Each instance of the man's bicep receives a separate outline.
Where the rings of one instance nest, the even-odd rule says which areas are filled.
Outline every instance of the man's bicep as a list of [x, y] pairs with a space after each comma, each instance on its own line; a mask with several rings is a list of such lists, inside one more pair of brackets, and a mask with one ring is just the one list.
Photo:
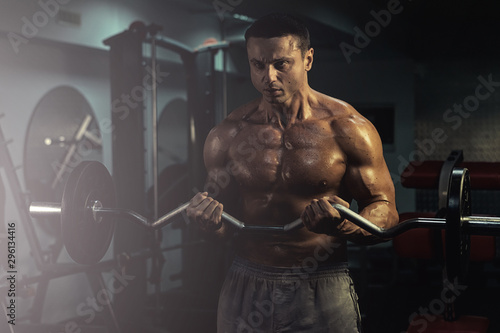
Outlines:
[[374, 202], [383, 201], [394, 203], [394, 187], [392, 180], [385, 164], [373, 163], [375, 164], [370, 164], [355, 166], [356, 167], [351, 166], [346, 175], [346, 183], [349, 187], [350, 192], [352, 196], [358, 203], [358, 205], [361, 209], [366, 206]]
[[377, 201], [387, 201], [393, 203], [395, 199], [394, 186], [383, 155], [382, 144], [378, 133], [370, 123], [360, 134], [356, 147], [351, 149], [348, 153], [348, 167], [346, 171], [346, 184], [349, 188], [351, 194], [361, 208]]
[[[346, 171], [343, 182], [350, 193], [351, 198], [358, 202], [359, 214], [382, 228], [389, 228], [398, 223], [398, 216], [395, 203], [395, 192], [393, 182], [384, 159], [382, 145], [378, 132], [370, 122], [359, 115], [346, 123], [344, 133], [350, 134], [344, 136], [345, 140], [340, 141], [346, 157]], [[348, 223], [347, 225], [355, 230], [350, 237], [352, 241], [369, 244], [381, 241], [367, 232], [362, 231]]]

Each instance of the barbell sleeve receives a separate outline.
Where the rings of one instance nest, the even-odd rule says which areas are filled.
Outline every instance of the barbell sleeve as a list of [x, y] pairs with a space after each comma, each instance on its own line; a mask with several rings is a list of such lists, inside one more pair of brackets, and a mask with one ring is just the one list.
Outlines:
[[[98, 222], [98, 218], [104, 216], [108, 216], [125, 218], [148, 228], [155, 228], [158, 224], [165, 225], [166, 220], [169, 219], [180, 212], [179, 208], [167, 214], [153, 224], [145, 217], [135, 211], [128, 209], [111, 208], [101, 207], [95, 204], [91, 207], [86, 208], [95, 215], [94, 221]], [[32, 217], [60, 217], [62, 210], [60, 203], [46, 202], [32, 202], [29, 207], [29, 212]]]
[[500, 237], [500, 217], [482, 216], [467, 216], [462, 218], [462, 220], [464, 223], [464, 228], [466, 233], [474, 235], [484, 235], [495, 236]]
[[500, 217], [484, 216], [465, 216], [461, 218], [463, 222], [486, 222], [496, 224], [500, 224]]
[[29, 212], [31, 216], [36, 217], [34, 216], [43, 217], [60, 216], [61, 212], [61, 204], [59, 203], [45, 202], [32, 202], [29, 207]]

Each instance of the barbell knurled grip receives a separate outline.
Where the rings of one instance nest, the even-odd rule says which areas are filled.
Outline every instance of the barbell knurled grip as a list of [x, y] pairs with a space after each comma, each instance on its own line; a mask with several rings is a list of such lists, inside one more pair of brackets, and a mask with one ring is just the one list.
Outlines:
[[182, 212], [188, 207], [190, 202], [186, 202], [162, 216], [158, 219], [156, 221], [152, 222], [150, 226], [152, 229], [156, 229], [161, 228], [166, 225], [170, 223], [169, 220], [175, 216]]
[[283, 231], [286, 232], [302, 228], [304, 226], [303, 222], [301, 218], [299, 218], [294, 221], [288, 224], [283, 226]]
[[[150, 227], [154, 229], [160, 228], [170, 223], [170, 219], [182, 212], [189, 206], [190, 202], [187, 202], [183, 204], [164, 215], [157, 220], [151, 223]], [[244, 223], [227, 213], [222, 212], [222, 217], [234, 226], [239, 229], [243, 229], [245, 227]]]
[[245, 224], [229, 214], [224, 212], [222, 212], [222, 218], [223, 218], [234, 226], [239, 229], [241, 229], [245, 228]]
[[346, 207], [342, 205], [333, 203], [332, 206], [339, 211], [342, 217], [347, 219], [356, 225], [376, 236], [383, 238], [387, 238], [388, 234], [386, 230], [374, 224], [370, 221], [358, 214]]

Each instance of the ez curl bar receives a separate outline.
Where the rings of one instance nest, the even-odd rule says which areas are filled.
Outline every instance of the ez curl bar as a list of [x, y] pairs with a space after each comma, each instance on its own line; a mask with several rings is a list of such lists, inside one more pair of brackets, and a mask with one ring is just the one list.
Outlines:
[[[172, 218], [185, 210], [190, 203], [185, 203], [156, 220], [152, 221], [132, 210], [113, 208], [116, 204], [114, 185], [110, 174], [104, 165], [95, 161], [86, 161], [81, 163], [72, 171], [65, 185], [61, 203], [33, 202], [28, 209], [32, 217], [56, 216], [60, 217], [63, 241], [70, 257], [77, 263], [90, 265], [99, 262], [107, 251], [113, 235], [116, 218], [125, 218], [151, 230], [156, 230], [174, 222]], [[391, 228], [385, 229], [378, 226], [342, 205], [335, 204], [331, 205], [340, 212], [341, 216], [374, 235], [386, 239], [391, 238], [411, 229], [420, 228], [445, 229], [445, 254], [448, 279], [453, 281], [455, 277], [465, 279], [469, 259], [471, 234], [486, 235], [500, 235], [500, 217], [471, 216], [469, 171], [463, 168], [455, 168], [450, 179], [446, 218], [415, 218], [403, 221]], [[283, 226], [247, 225], [223, 211], [222, 218], [241, 231], [280, 232], [288, 232], [304, 227], [301, 218]]]

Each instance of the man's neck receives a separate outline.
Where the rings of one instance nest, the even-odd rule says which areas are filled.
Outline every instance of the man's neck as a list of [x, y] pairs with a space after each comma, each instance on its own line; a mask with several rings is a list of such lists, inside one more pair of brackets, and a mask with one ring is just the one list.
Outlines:
[[314, 97], [312, 89], [308, 88], [297, 92], [293, 96], [283, 103], [270, 103], [264, 100], [263, 99], [261, 105], [265, 111], [269, 122], [275, 122], [279, 127], [286, 128], [297, 122], [309, 118], [311, 115], [311, 107]]

